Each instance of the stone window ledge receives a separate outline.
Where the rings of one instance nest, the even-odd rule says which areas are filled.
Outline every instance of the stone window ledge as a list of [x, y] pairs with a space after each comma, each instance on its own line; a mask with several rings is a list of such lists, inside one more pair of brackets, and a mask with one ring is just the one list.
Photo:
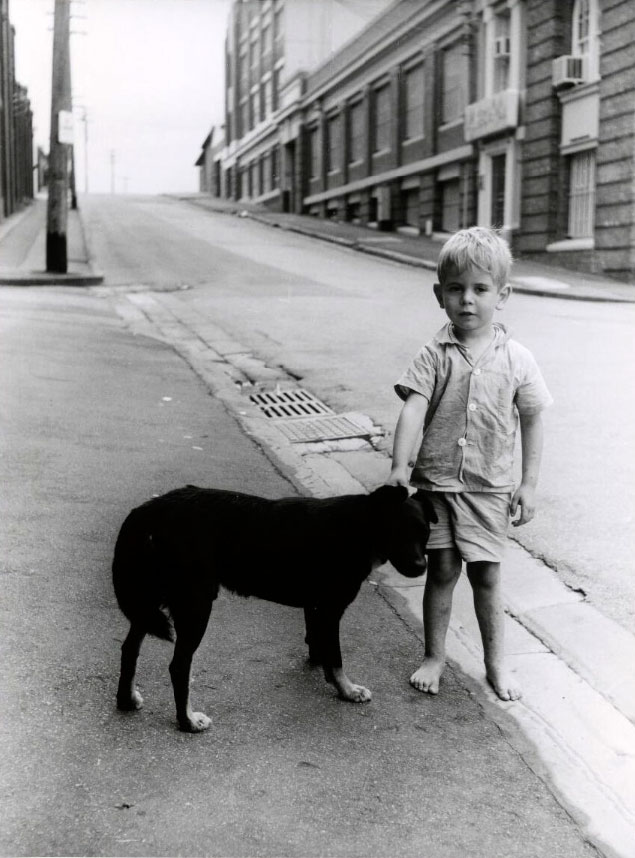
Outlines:
[[546, 252], [568, 252], [594, 249], [595, 244], [593, 238], [580, 238], [576, 239], [569, 239], [551, 243], [546, 246]]

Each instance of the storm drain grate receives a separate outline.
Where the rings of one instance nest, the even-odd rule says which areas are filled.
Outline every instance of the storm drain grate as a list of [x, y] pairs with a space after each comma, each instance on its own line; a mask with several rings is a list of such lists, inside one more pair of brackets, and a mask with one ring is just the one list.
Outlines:
[[275, 420], [277, 428], [293, 443], [335, 440], [359, 437], [366, 437], [371, 434], [368, 426], [351, 414], [337, 414], [328, 406], [304, 388], [255, 393], [250, 395], [250, 399], [266, 416]]
[[317, 441], [338, 440], [359, 437], [366, 437], [370, 435], [369, 429], [349, 416], [343, 415], [324, 416], [306, 419], [297, 419], [277, 422], [277, 428], [293, 442], [297, 443]]
[[267, 417], [282, 419], [311, 417], [323, 415], [335, 415], [334, 411], [308, 391], [301, 388], [290, 390], [278, 390], [274, 392], [262, 392], [250, 395], [250, 400], [263, 411]]

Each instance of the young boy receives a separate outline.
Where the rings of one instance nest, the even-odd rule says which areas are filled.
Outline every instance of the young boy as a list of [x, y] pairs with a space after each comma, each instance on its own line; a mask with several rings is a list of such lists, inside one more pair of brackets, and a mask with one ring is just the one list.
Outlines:
[[[444, 245], [439, 256], [434, 294], [451, 321], [417, 354], [394, 388], [404, 403], [395, 432], [392, 468], [388, 484], [415, 486], [428, 492], [439, 520], [431, 526], [427, 577], [423, 600], [425, 659], [409, 681], [420, 691], [437, 695], [445, 661], [445, 641], [450, 617], [453, 592], [464, 560], [473, 592], [475, 610], [482, 639], [487, 679], [502, 700], [517, 700], [522, 692], [504, 662], [504, 615], [500, 592], [500, 567], [509, 521], [520, 511], [515, 527], [533, 519], [543, 439], [541, 411], [553, 402], [531, 352], [512, 339], [504, 326], [494, 321], [495, 311], [503, 307], [511, 292], [508, 280], [512, 259], [506, 242], [491, 229], [475, 227], [457, 232]], [[522, 479], [515, 492], [513, 481], [513, 454], [518, 421], [521, 433]], [[415, 445], [421, 443], [414, 463]]]

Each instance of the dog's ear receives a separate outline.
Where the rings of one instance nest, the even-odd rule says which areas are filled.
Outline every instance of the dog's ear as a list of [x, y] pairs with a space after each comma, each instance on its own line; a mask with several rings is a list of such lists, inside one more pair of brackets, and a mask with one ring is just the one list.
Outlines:
[[438, 518], [434, 508], [427, 494], [421, 490], [419, 490], [413, 495], [412, 499], [418, 503], [422, 507], [426, 520], [429, 522], [438, 523]]
[[392, 506], [404, 503], [409, 497], [408, 489], [404, 486], [382, 485], [370, 494], [371, 500], [379, 506]]

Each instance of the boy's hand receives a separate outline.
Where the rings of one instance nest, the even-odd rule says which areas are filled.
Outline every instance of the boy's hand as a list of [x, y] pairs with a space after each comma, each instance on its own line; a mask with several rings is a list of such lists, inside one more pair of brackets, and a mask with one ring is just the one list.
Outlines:
[[387, 485], [398, 486], [402, 486], [409, 487], [409, 481], [408, 474], [406, 470], [393, 470], [390, 474], [386, 482]]
[[516, 527], [527, 523], [532, 520], [535, 514], [535, 492], [533, 488], [522, 483], [514, 494], [510, 506], [510, 516], [514, 519], [520, 507], [520, 517], [516, 520], [512, 521], [512, 525]]

